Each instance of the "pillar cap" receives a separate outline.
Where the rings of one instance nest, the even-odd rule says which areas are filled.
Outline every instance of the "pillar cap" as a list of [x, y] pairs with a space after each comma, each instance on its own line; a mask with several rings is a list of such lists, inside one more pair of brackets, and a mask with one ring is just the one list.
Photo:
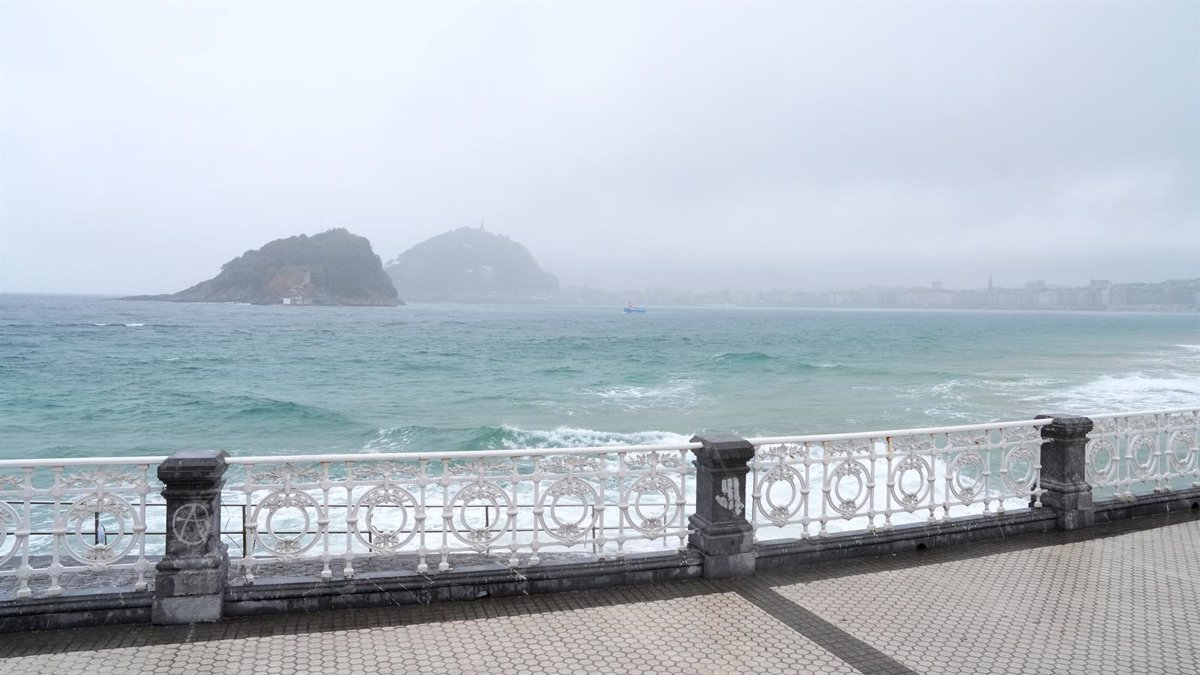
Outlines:
[[1092, 431], [1094, 425], [1092, 420], [1088, 417], [1073, 415], [1057, 415], [1048, 414], [1044, 415], [1037, 415], [1034, 419], [1052, 419], [1052, 423], [1042, 426], [1042, 438], [1059, 438], [1073, 436], [1082, 436]]
[[690, 442], [694, 443], [698, 442], [704, 445], [705, 449], [716, 450], [721, 450], [743, 448], [753, 448], [753, 445], [747, 440], [739, 436], [731, 434], [714, 433], [712, 434], [696, 435], [691, 438]]
[[161, 463], [158, 468], [159, 479], [166, 480], [177, 478], [198, 477], [208, 475], [220, 476], [226, 470], [226, 452], [214, 450], [186, 449], [176, 452]]
[[695, 453], [699, 461], [732, 462], [747, 462], [755, 455], [755, 447], [747, 440], [738, 436], [729, 434], [706, 434], [693, 436], [690, 442], [703, 444], [703, 448]]

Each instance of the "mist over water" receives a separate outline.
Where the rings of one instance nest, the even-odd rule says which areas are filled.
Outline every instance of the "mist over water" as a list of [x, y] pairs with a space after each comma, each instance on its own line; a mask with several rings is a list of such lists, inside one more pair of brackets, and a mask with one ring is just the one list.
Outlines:
[[415, 305], [398, 308], [333, 308], [122, 302], [93, 297], [0, 295], [0, 457], [165, 454], [181, 448], [214, 448], [240, 454], [462, 450], [673, 442], [705, 430], [761, 435], [831, 432], [1020, 419], [1047, 412], [1094, 413], [1200, 404], [1200, 316], [1188, 315], [676, 308], [651, 307], [646, 315], [623, 315], [618, 307], [566, 307]]

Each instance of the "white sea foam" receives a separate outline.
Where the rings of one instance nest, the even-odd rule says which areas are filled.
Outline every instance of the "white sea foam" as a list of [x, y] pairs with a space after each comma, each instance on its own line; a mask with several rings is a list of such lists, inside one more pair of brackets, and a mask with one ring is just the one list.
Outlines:
[[143, 323], [125, 323], [124, 325], [127, 327], [142, 327], [146, 325]]
[[603, 399], [628, 400], [654, 399], [675, 397], [691, 393], [694, 389], [694, 383], [687, 380], [683, 380], [657, 387], [643, 387], [628, 385], [622, 385], [595, 392], [597, 396]]
[[366, 453], [386, 453], [403, 451], [407, 450], [407, 440], [412, 434], [404, 428], [398, 427], [377, 429], [375, 437], [368, 440], [363, 444], [362, 450]]
[[[496, 429], [462, 430], [464, 442], [473, 447], [429, 447], [429, 436], [434, 430], [422, 427], [396, 427], [379, 429], [374, 437], [363, 444], [363, 451], [368, 453], [456, 451], [470, 449], [504, 449], [508, 450], [577, 447], [604, 447], [634, 445], [652, 445], [686, 443], [691, 436], [667, 431], [615, 432], [565, 426], [547, 430], [527, 429], [512, 425], [504, 425]], [[467, 435], [476, 436], [471, 441], [465, 441]]]
[[1167, 376], [1134, 373], [1126, 375], [1106, 375], [1087, 383], [1062, 390], [1048, 392], [1042, 396], [1031, 397], [1032, 400], [1050, 403], [1059, 409], [1094, 414], [1117, 411], [1134, 411], [1192, 406], [1200, 404], [1200, 375], [1194, 374]]
[[696, 394], [696, 383], [690, 379], [674, 380], [662, 385], [650, 386], [621, 385], [590, 392], [604, 402], [621, 406], [625, 410], [634, 411], [676, 404], [692, 399]]
[[631, 445], [649, 445], [687, 443], [690, 437], [686, 435], [666, 431], [612, 432], [581, 428], [561, 426], [551, 430], [528, 430], [505, 424], [501, 429], [505, 432], [502, 444], [505, 449], [569, 447], [601, 447]]
[[1050, 378], [1032, 375], [1015, 375], [1021, 379], [999, 380], [991, 379], [983, 381], [985, 388], [995, 390], [1015, 391], [1028, 390], [1035, 390], [1056, 385], [1058, 381]]

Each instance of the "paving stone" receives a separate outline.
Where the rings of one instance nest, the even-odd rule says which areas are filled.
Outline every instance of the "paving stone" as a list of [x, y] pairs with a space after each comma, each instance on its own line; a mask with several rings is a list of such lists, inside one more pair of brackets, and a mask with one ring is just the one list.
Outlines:
[[912, 555], [857, 560], [716, 581], [704, 580], [527, 597], [496, 598], [470, 602], [254, 617], [190, 626], [117, 626], [0, 636], [0, 673], [231, 673], [518, 673], [812, 673], [1195, 673], [1200, 657], [1200, 519], [1183, 523], [1089, 539], [1062, 541], [1053, 538], [941, 549]]
[[780, 585], [774, 590], [915, 671], [929, 673], [1012, 673], [1016, 672], [1119, 673], [1135, 670], [1158, 673], [1197, 673], [1200, 655], [1200, 520], [1064, 545], [1015, 550], [995, 555]]

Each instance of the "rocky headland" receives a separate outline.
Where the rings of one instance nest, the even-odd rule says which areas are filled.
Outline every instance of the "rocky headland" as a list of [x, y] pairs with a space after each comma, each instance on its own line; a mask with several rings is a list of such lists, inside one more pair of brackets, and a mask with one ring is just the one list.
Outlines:
[[477, 228], [462, 227], [433, 237], [412, 247], [387, 264], [385, 268], [400, 295], [413, 300], [479, 302], [552, 300], [558, 295], [559, 283], [555, 276], [544, 271], [525, 247], [505, 236]]
[[393, 306], [404, 304], [367, 239], [339, 228], [312, 236], [300, 235], [272, 241], [257, 250], [252, 250], [224, 264], [218, 276], [173, 294], [124, 297], [128, 300], [152, 300], [178, 302], [243, 302], [255, 304]]

